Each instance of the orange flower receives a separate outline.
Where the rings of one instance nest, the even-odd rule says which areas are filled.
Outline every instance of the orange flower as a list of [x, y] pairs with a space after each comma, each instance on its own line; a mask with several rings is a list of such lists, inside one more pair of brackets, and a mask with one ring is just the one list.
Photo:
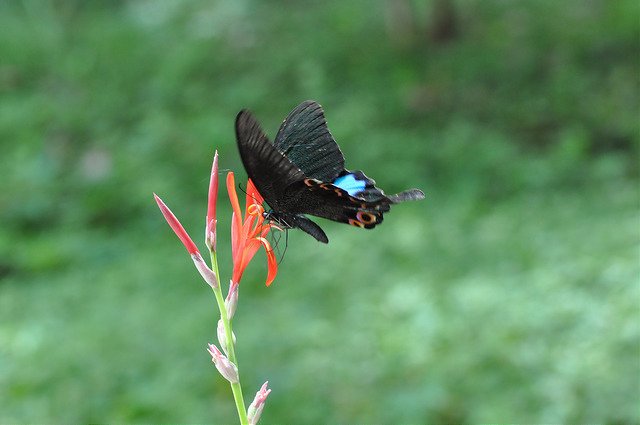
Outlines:
[[228, 172], [226, 183], [233, 210], [231, 231], [232, 253], [234, 266], [232, 281], [235, 286], [239, 283], [243, 273], [249, 263], [260, 247], [264, 247], [267, 256], [268, 266], [266, 285], [269, 286], [275, 278], [277, 271], [277, 261], [271, 246], [265, 237], [274, 225], [264, 221], [264, 210], [262, 206], [263, 198], [259, 193], [250, 179], [248, 181], [246, 194], [245, 215], [243, 220], [241, 211], [235, 188], [234, 172]]

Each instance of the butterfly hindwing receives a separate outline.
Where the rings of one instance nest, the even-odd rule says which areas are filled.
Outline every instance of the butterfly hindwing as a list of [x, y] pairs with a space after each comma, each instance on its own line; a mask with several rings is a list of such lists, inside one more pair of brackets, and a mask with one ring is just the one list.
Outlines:
[[332, 181], [344, 171], [344, 157], [335, 140], [328, 129], [323, 109], [317, 102], [308, 100], [302, 103], [293, 110], [282, 123], [274, 141], [274, 146], [308, 177], [324, 181]]
[[302, 182], [291, 186], [289, 190], [291, 200], [300, 197], [305, 199], [304, 204], [300, 204], [299, 213], [308, 214], [359, 227], [370, 229], [383, 222], [383, 214], [389, 211], [391, 202], [385, 198], [371, 202], [351, 196], [347, 191], [330, 183], [325, 183], [316, 179], [306, 178]]
[[375, 202], [387, 198], [383, 191], [375, 186], [375, 182], [373, 179], [369, 178], [361, 171], [351, 171], [345, 170], [340, 176], [332, 182], [332, 184], [341, 188], [348, 192], [352, 196], [370, 202]]

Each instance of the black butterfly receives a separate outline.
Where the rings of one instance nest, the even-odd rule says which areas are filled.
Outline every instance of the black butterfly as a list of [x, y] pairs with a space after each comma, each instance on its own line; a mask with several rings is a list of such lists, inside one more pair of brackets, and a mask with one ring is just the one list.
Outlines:
[[308, 214], [369, 229], [382, 222], [384, 213], [390, 211], [390, 205], [404, 201], [424, 199], [424, 193], [418, 189], [412, 189], [393, 195], [385, 195], [381, 189], [375, 187], [375, 181], [369, 178], [361, 171], [345, 170], [343, 154], [328, 129], [322, 107], [314, 101], [305, 101], [296, 107], [282, 123], [273, 144], [269, 140], [252, 114], [247, 110], [241, 110], [236, 119], [236, 137], [241, 158], [248, 175], [273, 211], [265, 212], [265, 217], [286, 228], [299, 228], [323, 243], [328, 243], [328, 237], [317, 224], [303, 215]]

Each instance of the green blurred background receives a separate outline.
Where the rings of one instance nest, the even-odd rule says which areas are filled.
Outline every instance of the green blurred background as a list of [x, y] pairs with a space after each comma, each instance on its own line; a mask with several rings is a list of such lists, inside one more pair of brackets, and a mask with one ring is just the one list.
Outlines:
[[[319, 100], [351, 169], [363, 169], [390, 193], [417, 186], [427, 193], [427, 200], [395, 207], [374, 232], [318, 219], [332, 241], [326, 247], [298, 230], [289, 234], [289, 248], [272, 288], [264, 288], [265, 256], [260, 252], [244, 276], [235, 327], [245, 397], [249, 400], [267, 378], [272, 388], [262, 423], [640, 423], [640, 293], [639, 98], [640, 6], [636, 0], [551, 1], [447, 0], [417, 1], [162, 1], [7, 1], [0, 8], [0, 423], [191, 422], [234, 423], [236, 418], [229, 389], [210, 362], [204, 344], [215, 339], [216, 302], [154, 204], [151, 192], [160, 194], [198, 241], [202, 240], [209, 170], [214, 149], [220, 150], [220, 168], [245, 176], [235, 145], [233, 121], [240, 108], [252, 108], [272, 138], [285, 114], [306, 98]], [[220, 190], [219, 243], [223, 281], [231, 275], [227, 192]]]

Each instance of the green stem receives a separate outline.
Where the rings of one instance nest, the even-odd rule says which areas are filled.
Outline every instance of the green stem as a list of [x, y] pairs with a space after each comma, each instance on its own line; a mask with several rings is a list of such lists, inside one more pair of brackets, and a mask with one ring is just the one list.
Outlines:
[[[213, 290], [217, 302], [224, 328], [227, 342], [228, 359], [238, 367], [238, 377], [239, 375], [239, 366], [236, 358], [233, 337], [231, 322], [228, 316], [224, 300], [221, 289], [220, 278], [216, 252], [211, 250], [211, 259], [213, 270], [219, 283]], [[240, 383], [239, 378], [238, 379], [238, 383], [230, 383], [241, 425], [248, 425], [248, 420]]]

